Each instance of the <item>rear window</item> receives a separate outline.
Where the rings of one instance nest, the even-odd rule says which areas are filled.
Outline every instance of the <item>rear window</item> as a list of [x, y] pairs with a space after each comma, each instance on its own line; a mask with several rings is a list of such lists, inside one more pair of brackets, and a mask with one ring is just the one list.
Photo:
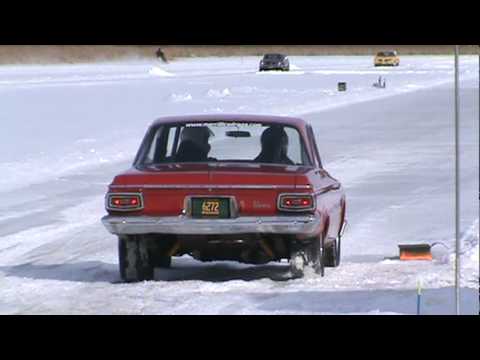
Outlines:
[[135, 161], [135, 165], [140, 167], [151, 166], [168, 163], [185, 163], [226, 162], [261, 163], [283, 165], [308, 166], [312, 164], [304, 145], [304, 141], [297, 129], [291, 126], [246, 122], [206, 122], [200, 123], [165, 124], [150, 128]]
[[266, 59], [271, 60], [279, 60], [284, 58], [284, 55], [278, 54], [267, 54], [263, 57]]
[[396, 53], [394, 52], [382, 52], [378, 53], [378, 56], [387, 57], [397, 56], [396, 55]]

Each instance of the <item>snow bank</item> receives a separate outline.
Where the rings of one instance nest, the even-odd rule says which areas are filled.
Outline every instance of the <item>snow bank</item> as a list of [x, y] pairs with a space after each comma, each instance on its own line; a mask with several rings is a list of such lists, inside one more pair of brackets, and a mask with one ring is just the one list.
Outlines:
[[166, 71], [158, 67], [153, 67], [149, 70], [149, 74], [151, 75], [163, 77], [171, 77], [175, 75]]
[[[479, 264], [480, 260], [479, 249], [479, 219], [478, 218], [464, 234], [461, 240], [462, 249], [461, 264], [463, 274], [467, 274], [466, 275], [464, 280], [475, 283], [478, 287], [479, 281]], [[450, 259], [452, 263], [454, 263], [456, 254], [452, 253]]]

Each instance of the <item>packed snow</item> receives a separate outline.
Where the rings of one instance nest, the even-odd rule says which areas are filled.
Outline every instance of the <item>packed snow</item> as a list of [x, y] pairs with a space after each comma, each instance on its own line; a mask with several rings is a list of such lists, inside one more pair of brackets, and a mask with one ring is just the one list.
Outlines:
[[[416, 312], [416, 285], [423, 282], [422, 314], [451, 314], [454, 310], [454, 211], [453, 58], [445, 56], [404, 56], [399, 68], [375, 68], [370, 57], [290, 57], [292, 72], [259, 72], [257, 57], [192, 59], [178, 60], [168, 64], [147, 62], [41, 66], [0, 66], [0, 245], [0, 313], [147, 314], [409, 314]], [[200, 263], [187, 256], [174, 259], [172, 270], [156, 272], [156, 281], [137, 284], [119, 284], [116, 239], [99, 223], [104, 211], [104, 193], [113, 176], [129, 166], [150, 122], [159, 116], [201, 113], [240, 113], [302, 116], [313, 125], [325, 167], [344, 184], [347, 193], [349, 226], [342, 244], [342, 266], [327, 270], [325, 279], [309, 273], [304, 279], [291, 280], [287, 262], [253, 266], [227, 262]], [[479, 255], [478, 204], [479, 158], [478, 57], [461, 57], [461, 138], [462, 314], [478, 314]], [[443, 243], [433, 248], [434, 262], [401, 262], [395, 259], [400, 243]], [[387, 82], [384, 90], [372, 86], [380, 76]], [[337, 92], [337, 82], [347, 82], [347, 92]]]

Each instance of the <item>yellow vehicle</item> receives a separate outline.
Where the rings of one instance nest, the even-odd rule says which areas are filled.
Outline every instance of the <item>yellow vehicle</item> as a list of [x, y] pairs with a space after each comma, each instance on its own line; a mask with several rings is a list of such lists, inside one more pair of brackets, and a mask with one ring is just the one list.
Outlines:
[[375, 66], [399, 66], [400, 62], [399, 56], [398, 55], [396, 51], [385, 51], [383, 52], [379, 52], [375, 57], [375, 58], [374, 62]]

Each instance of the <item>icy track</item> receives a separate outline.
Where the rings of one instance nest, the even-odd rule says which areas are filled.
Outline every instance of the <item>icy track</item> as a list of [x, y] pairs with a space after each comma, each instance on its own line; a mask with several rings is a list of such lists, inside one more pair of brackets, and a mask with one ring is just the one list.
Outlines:
[[[454, 163], [453, 124], [453, 58], [436, 57], [403, 57], [400, 68], [376, 69], [368, 57], [291, 57], [291, 73], [257, 73], [258, 58], [199, 59], [177, 61], [167, 65], [143, 62], [64, 66], [0, 66], [0, 291], [0, 314], [396, 314], [414, 314], [416, 307], [416, 284], [420, 281], [424, 286], [422, 310], [425, 314], [453, 314]], [[101, 226], [104, 192], [113, 175], [129, 166], [150, 121], [165, 114], [220, 113], [301, 115], [313, 124], [326, 169], [343, 182], [347, 190], [349, 227], [343, 241], [343, 263], [338, 269], [328, 269], [324, 279], [308, 273], [305, 279], [290, 280], [287, 263], [250, 266], [230, 262], [200, 263], [188, 257], [174, 258], [172, 270], [156, 272], [156, 281], [137, 284], [119, 284], [116, 239]], [[461, 111], [462, 313], [478, 315], [479, 257], [478, 170], [479, 159], [478, 58], [461, 57]], [[398, 243], [439, 242], [447, 246], [434, 248], [435, 261], [402, 263], [385, 258], [396, 256]], [[380, 75], [386, 79], [387, 89], [371, 87]], [[347, 81], [349, 91], [340, 94], [335, 89], [339, 81]]]

